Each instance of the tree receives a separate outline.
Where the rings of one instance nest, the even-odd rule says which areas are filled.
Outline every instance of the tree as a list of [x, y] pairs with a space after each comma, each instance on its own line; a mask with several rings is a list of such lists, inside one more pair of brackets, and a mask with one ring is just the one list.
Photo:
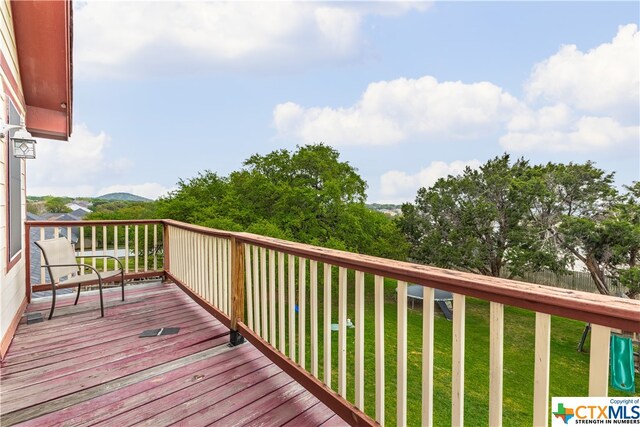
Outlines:
[[66, 213], [71, 212], [71, 209], [65, 206], [70, 200], [70, 199], [59, 197], [48, 197], [45, 202], [45, 211], [52, 213]]
[[402, 214], [397, 221], [399, 226], [411, 244], [410, 256], [418, 261], [446, 268], [455, 268], [492, 276], [500, 276], [509, 261], [512, 276], [525, 267], [539, 268], [540, 261], [531, 255], [531, 248], [523, 224], [527, 214], [531, 196], [529, 192], [523, 190], [527, 183], [530, 168], [527, 161], [520, 159], [511, 164], [510, 156], [506, 154], [490, 160], [476, 171], [467, 167], [462, 175], [439, 179], [430, 189], [422, 188], [418, 191], [415, 205], [406, 204], [402, 206]]
[[348, 162], [340, 161], [339, 153], [332, 148], [322, 144], [299, 146], [295, 151], [277, 150], [265, 155], [254, 154], [245, 161], [241, 170], [232, 172], [228, 177], [221, 177], [208, 170], [189, 180], [180, 180], [177, 190], [157, 202], [157, 214], [162, 217], [234, 231], [246, 231], [313, 244], [402, 259], [406, 256], [407, 245], [403, 237], [387, 217], [371, 211], [364, 206], [367, 184]]
[[637, 260], [640, 249], [640, 184], [635, 183], [621, 196], [613, 185], [613, 175], [596, 168], [592, 162], [532, 166], [522, 158], [511, 164], [508, 154], [489, 161], [477, 170], [466, 169], [462, 175], [441, 179], [430, 189], [419, 189], [415, 205], [404, 204], [398, 224], [411, 244], [410, 256], [419, 261], [447, 268], [455, 268], [492, 276], [502, 276], [506, 266], [510, 277], [521, 277], [526, 272], [547, 269], [560, 274], [575, 269], [578, 261], [589, 271], [599, 291], [604, 294], [610, 294], [607, 277], [625, 286], [630, 296], [640, 293], [640, 268]]
[[544, 219], [548, 231], [558, 244], [560, 250], [570, 257], [575, 257], [585, 265], [601, 294], [612, 294], [605, 278], [609, 277], [627, 288], [629, 296], [636, 296], [640, 291], [640, 270], [637, 264], [638, 251], [640, 250], [640, 186], [637, 182], [627, 188], [627, 194], [619, 195], [613, 184], [613, 174], [607, 174], [588, 163], [584, 165], [548, 165], [547, 170], [551, 169], [554, 189], [550, 194], [557, 208], [555, 213]]
[[540, 245], [554, 251], [556, 255], [556, 260], [562, 268], [573, 267], [576, 259], [582, 262], [590, 273], [599, 291], [604, 294], [611, 294], [605, 279], [602, 262], [606, 262], [599, 253], [599, 249], [605, 242], [598, 236], [601, 232], [599, 224], [609, 216], [611, 208], [618, 194], [613, 186], [613, 174], [607, 174], [594, 166], [591, 161], [584, 164], [560, 164], [550, 163], [544, 166], [535, 167], [532, 174], [532, 187], [536, 196], [530, 210], [529, 231], [535, 235]]

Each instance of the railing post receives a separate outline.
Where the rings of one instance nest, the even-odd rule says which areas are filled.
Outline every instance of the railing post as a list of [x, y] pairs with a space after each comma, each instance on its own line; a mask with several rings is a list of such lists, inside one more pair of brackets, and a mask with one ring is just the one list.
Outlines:
[[30, 269], [31, 265], [30, 242], [30, 224], [25, 223], [25, 247], [23, 248], [25, 255], [25, 295], [28, 303], [32, 302], [31, 301], [31, 278]]
[[163, 260], [164, 282], [168, 281], [167, 271], [170, 272], [170, 252], [169, 229], [169, 224], [163, 221]]
[[237, 322], [244, 322], [244, 306], [245, 302], [244, 293], [244, 271], [245, 267], [244, 248], [244, 244], [238, 241], [235, 237], [231, 237], [231, 282], [232, 304], [230, 315], [230, 345], [235, 346], [244, 342], [244, 338], [237, 330]]

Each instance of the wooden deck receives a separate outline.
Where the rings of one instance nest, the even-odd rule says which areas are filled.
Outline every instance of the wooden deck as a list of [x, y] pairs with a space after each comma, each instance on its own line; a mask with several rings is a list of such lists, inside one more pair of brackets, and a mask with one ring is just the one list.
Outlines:
[[[152, 284], [127, 288], [125, 302], [120, 302], [118, 289], [105, 292], [105, 317], [100, 319], [98, 298], [95, 293], [82, 293], [79, 306], [73, 306], [74, 295], [60, 297], [53, 320], [28, 325], [24, 318], [1, 367], [0, 424], [6, 426], [17, 424], [39, 426], [64, 425], [147, 425], [151, 426], [176, 425], [194, 426], [207, 425], [345, 425], [344, 421], [249, 344], [228, 348], [228, 329], [207, 313], [173, 284]], [[137, 337], [143, 330], [163, 327], [180, 327], [179, 334], [147, 338]], [[35, 300], [27, 309], [28, 313], [41, 312], [47, 318], [50, 300]]]

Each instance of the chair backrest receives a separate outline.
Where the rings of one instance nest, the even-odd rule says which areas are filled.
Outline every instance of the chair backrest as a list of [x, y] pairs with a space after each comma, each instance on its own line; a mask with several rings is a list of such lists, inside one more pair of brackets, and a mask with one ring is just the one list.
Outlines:
[[65, 237], [36, 241], [35, 244], [42, 250], [46, 265], [67, 264], [74, 264], [77, 266], [55, 267], [50, 267], [48, 268], [51, 279], [54, 283], [59, 282], [59, 279], [79, 271], [73, 247], [69, 240]]

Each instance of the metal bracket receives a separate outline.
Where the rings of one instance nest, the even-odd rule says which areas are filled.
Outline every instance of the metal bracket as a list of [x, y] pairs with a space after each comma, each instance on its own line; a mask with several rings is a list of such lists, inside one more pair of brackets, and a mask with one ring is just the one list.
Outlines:
[[234, 347], [241, 344], [245, 342], [245, 340], [243, 336], [237, 331], [231, 330], [230, 333], [230, 341], [229, 346]]

